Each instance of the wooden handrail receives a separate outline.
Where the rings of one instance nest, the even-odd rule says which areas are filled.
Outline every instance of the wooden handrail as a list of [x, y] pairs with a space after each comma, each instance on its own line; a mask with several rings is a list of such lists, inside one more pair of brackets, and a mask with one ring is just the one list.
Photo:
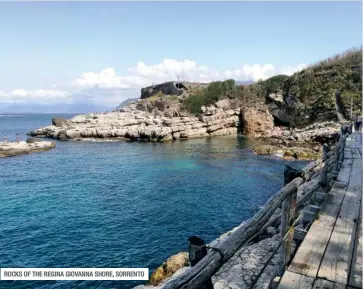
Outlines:
[[[176, 278], [168, 281], [161, 289], [195, 289], [202, 288], [204, 283], [210, 280], [211, 276], [215, 274], [223, 264], [227, 262], [235, 253], [239, 249], [246, 244], [264, 228], [277, 209], [281, 206], [286, 199], [296, 193], [299, 186], [308, 180], [330, 161], [330, 158], [344, 147], [344, 142], [348, 134], [344, 134], [341, 138], [338, 144], [329, 151], [324, 157], [309, 164], [302, 169], [302, 176], [294, 179], [283, 187], [268, 200], [263, 208], [262, 208], [251, 218], [244, 224], [239, 227], [226, 238], [222, 240], [218, 247], [211, 247], [209, 253], [193, 267], [189, 268], [186, 272]], [[294, 205], [297, 208], [303, 204], [302, 200]]]
[[189, 268], [186, 272], [177, 278], [169, 281], [161, 288], [166, 289], [172, 289], [181, 288], [196, 289], [201, 287], [213, 274], [217, 272], [220, 267], [233, 256], [236, 251], [242, 246], [258, 231], [262, 228], [264, 224], [268, 221], [275, 211], [289, 194], [296, 190], [298, 186], [305, 181], [301, 178], [296, 178], [278, 191], [275, 195], [270, 198], [265, 206], [253, 217], [235, 231], [227, 238], [223, 240], [217, 248], [213, 249], [198, 263], [193, 267]]

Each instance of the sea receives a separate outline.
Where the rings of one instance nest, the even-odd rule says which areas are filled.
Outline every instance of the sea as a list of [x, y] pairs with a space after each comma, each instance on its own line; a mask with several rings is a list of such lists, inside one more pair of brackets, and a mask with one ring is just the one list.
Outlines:
[[[255, 156], [251, 149], [257, 143], [242, 136], [229, 136], [154, 143], [140, 142], [106, 142], [56, 141], [56, 148], [49, 151], [0, 159], [0, 267], [45, 268], [149, 268], [150, 273], [171, 255], [187, 250], [187, 237], [195, 235], [209, 242], [253, 216], [269, 198], [283, 186], [284, 164], [299, 168], [304, 166], [306, 162], [284, 160], [273, 156]], [[9, 140], [14, 140], [17, 132], [22, 140], [26, 140], [28, 131], [51, 124], [52, 117], [73, 117], [68, 114], [0, 114], [0, 142], [6, 134]], [[0, 288], [30, 289], [35, 288], [114, 288], [129, 289], [145, 281], [0, 281]]]

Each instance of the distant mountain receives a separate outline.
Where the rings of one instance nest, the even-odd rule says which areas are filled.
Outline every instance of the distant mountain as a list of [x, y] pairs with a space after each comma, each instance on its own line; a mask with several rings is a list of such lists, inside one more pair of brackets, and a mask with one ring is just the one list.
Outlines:
[[119, 109], [126, 106], [131, 103], [136, 101], [140, 99], [138, 98], [131, 98], [127, 99], [120, 103], [115, 109]]
[[83, 103], [78, 103], [74, 104], [54, 104], [50, 105], [30, 104], [14, 104], [10, 105], [0, 104], [0, 113], [79, 113], [96, 112], [110, 111], [113, 108], [100, 105], [91, 104]]

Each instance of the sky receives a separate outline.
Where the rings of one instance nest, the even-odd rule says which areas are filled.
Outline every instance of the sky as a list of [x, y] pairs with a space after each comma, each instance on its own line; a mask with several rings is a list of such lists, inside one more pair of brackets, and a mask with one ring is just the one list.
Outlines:
[[281, 73], [290, 75], [306, 66], [350, 48], [362, 46], [362, 2], [357, 2], [0, 2], [0, 107], [23, 105], [45, 105], [90, 103], [101, 106], [114, 107], [127, 98], [139, 97], [141, 87], [170, 80], [180, 80], [206, 82], [231, 78], [242, 81], [256, 81]]

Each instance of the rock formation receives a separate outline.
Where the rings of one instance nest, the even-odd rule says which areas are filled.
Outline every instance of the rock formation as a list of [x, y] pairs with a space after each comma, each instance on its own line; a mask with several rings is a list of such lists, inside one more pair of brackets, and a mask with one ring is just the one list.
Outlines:
[[26, 142], [25, 141], [17, 142], [11, 142], [3, 143], [5, 142], [0, 143], [0, 158], [3, 157], [7, 157], [36, 152], [46, 151], [51, 149], [55, 147], [55, 143], [53, 140], [52, 142], [46, 141], [34, 141], [33, 139]]
[[44, 136], [64, 140], [68, 139], [111, 138], [125, 138], [133, 140], [166, 141], [176, 139], [182, 139], [220, 135], [237, 134], [237, 129], [239, 125], [239, 121], [240, 109], [230, 109], [229, 100], [221, 100], [215, 104], [204, 108], [205, 112], [198, 117], [190, 115], [171, 117], [166, 116], [161, 112], [157, 113], [141, 110], [139, 101], [117, 111], [106, 113], [93, 113], [76, 116], [62, 123], [58, 126], [53, 125], [30, 132], [31, 136]]
[[256, 154], [263, 155], [267, 155], [276, 154], [281, 156], [286, 159], [312, 160], [318, 158], [321, 154], [320, 147], [316, 150], [310, 148], [300, 147], [288, 147], [280, 145], [262, 145], [254, 148], [253, 150]]
[[189, 265], [189, 261], [188, 252], [181, 252], [177, 254], [170, 257], [152, 273], [148, 283], [151, 285], [158, 285], [163, 281], [164, 281], [168, 278], [169, 278], [181, 268]]
[[67, 122], [66, 121], [66, 119], [64, 118], [52, 118], [52, 125], [59, 127], [61, 127], [63, 123]]
[[242, 123], [241, 125], [243, 134], [253, 137], [259, 137], [268, 131], [273, 130], [274, 126], [273, 117], [267, 109], [258, 109], [248, 108], [241, 110], [241, 117]]

